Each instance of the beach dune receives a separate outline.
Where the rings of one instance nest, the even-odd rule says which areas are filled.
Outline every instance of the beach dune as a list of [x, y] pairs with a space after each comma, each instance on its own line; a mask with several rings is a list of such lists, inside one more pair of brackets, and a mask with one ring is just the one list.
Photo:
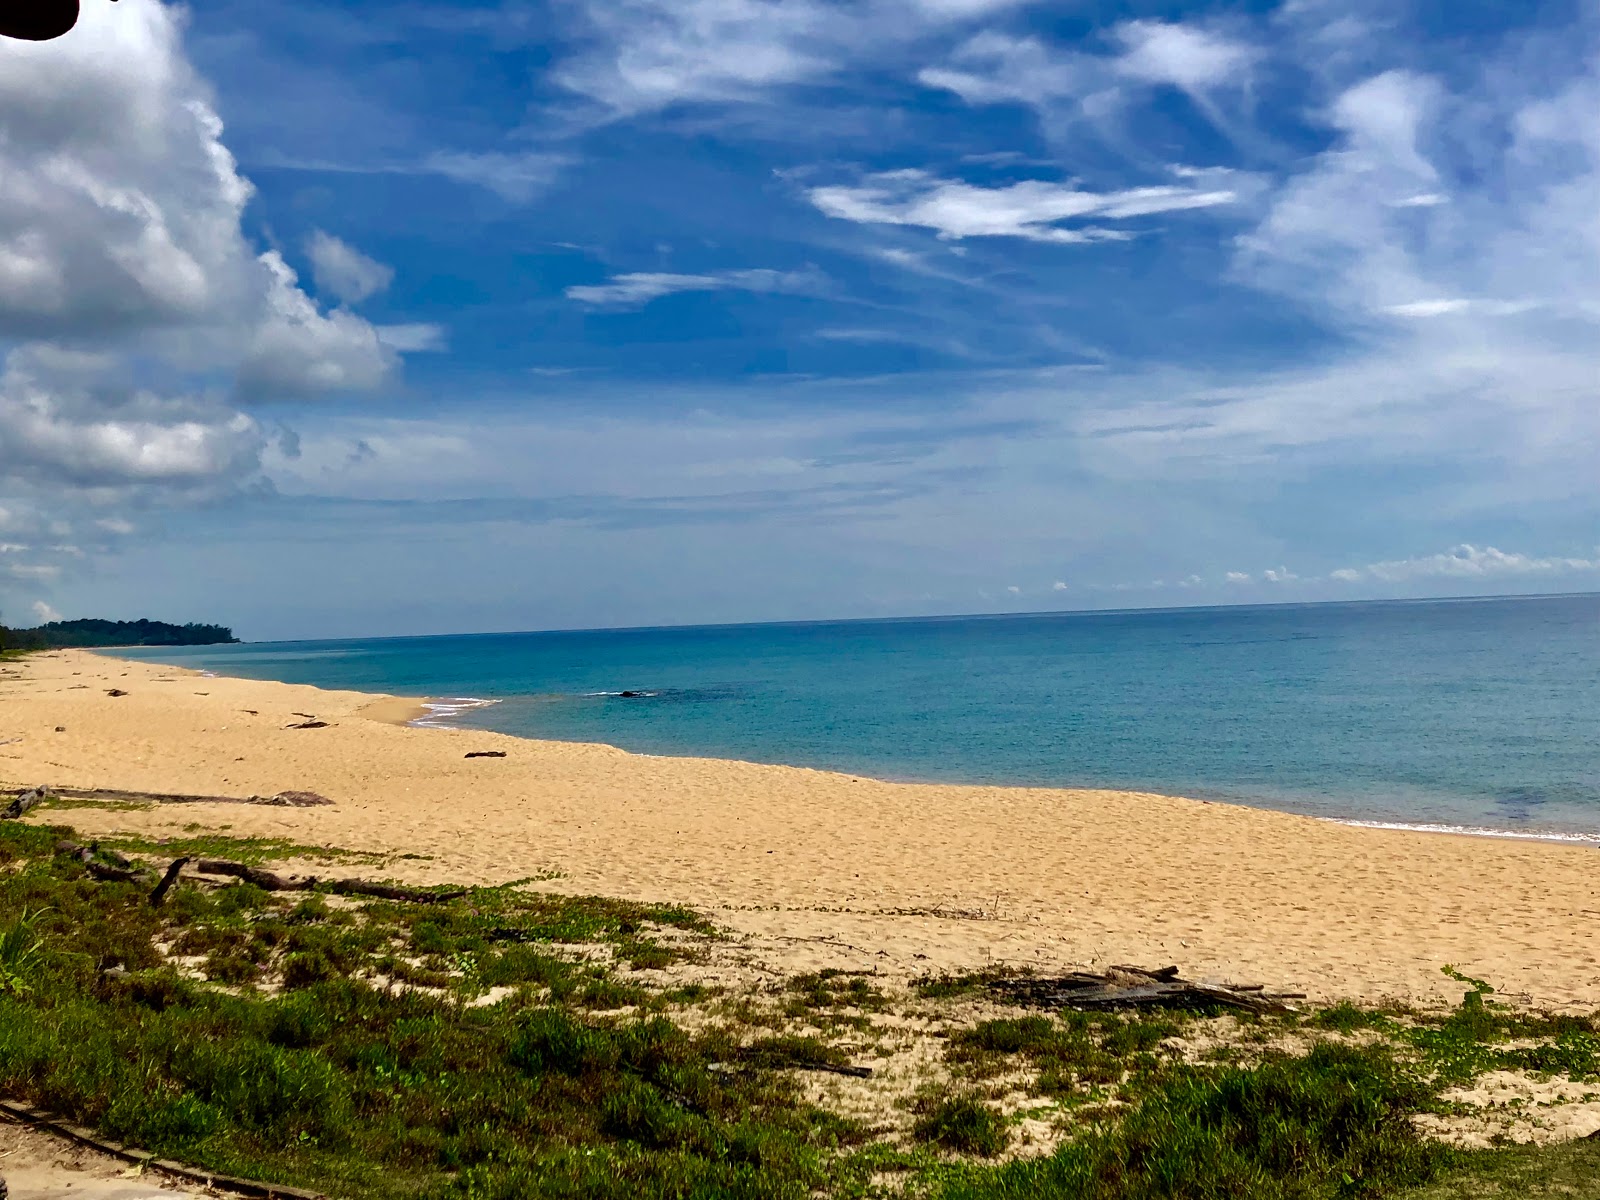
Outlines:
[[[813, 770], [716, 760], [641, 756], [603, 745], [524, 740], [485, 732], [406, 727], [416, 701], [222, 677], [67, 650], [5, 664], [0, 684], [0, 778], [18, 787], [40, 784], [238, 796], [308, 789], [330, 798], [331, 806], [296, 809], [217, 803], [37, 814], [94, 833], [123, 830], [162, 835], [191, 826], [344, 848], [428, 856], [394, 861], [383, 872], [417, 882], [497, 882], [542, 875], [551, 890], [693, 904], [747, 939], [779, 972], [841, 962], [900, 976], [1013, 962], [1052, 970], [1093, 963], [1180, 964], [1187, 975], [1267, 984], [1324, 999], [1451, 1001], [1463, 990], [1440, 972], [1447, 963], [1531, 1004], [1600, 1005], [1600, 857], [1588, 846], [1351, 827], [1300, 816], [1165, 796], [1109, 791], [896, 784]], [[505, 751], [505, 758], [464, 756], [482, 749]]]

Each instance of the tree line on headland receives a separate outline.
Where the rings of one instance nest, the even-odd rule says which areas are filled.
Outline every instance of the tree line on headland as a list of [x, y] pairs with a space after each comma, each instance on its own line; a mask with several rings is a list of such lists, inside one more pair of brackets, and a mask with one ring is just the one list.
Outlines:
[[238, 642], [232, 630], [226, 626], [198, 623], [176, 624], [146, 619], [131, 621], [115, 621], [99, 619], [81, 619], [66, 621], [53, 621], [33, 628], [15, 629], [0, 625], [0, 650], [33, 650], [77, 647], [206, 645]]

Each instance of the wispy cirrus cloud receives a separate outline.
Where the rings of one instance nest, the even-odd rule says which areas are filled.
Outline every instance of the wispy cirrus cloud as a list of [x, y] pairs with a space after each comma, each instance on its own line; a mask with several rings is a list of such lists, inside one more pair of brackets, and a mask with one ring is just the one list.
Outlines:
[[1117, 114], [1151, 88], [1170, 87], [1183, 91], [1209, 109], [1211, 94], [1245, 87], [1262, 52], [1258, 46], [1200, 24], [1132, 19], [1110, 27], [1098, 47], [1081, 43], [1070, 48], [1033, 34], [1015, 34], [1000, 30], [984, 30], [950, 51], [944, 62], [924, 67], [917, 76], [925, 86], [954, 92], [972, 105], [1018, 103], [1051, 113], [1066, 105], [1081, 117], [1098, 120]]
[[990, 187], [940, 178], [924, 170], [911, 169], [873, 174], [858, 184], [813, 187], [806, 193], [809, 201], [828, 216], [857, 223], [912, 226], [933, 230], [940, 238], [1005, 237], [1062, 244], [1127, 239], [1131, 232], [1085, 221], [1118, 221], [1164, 213], [1209, 208], [1235, 203], [1239, 194], [1227, 188], [1204, 189], [1180, 185], [1148, 186], [1112, 192], [1094, 192], [1069, 183], [1030, 180]]
[[602, 284], [570, 286], [564, 292], [569, 299], [594, 307], [637, 308], [668, 295], [687, 292], [735, 291], [774, 294], [812, 294], [826, 286], [826, 278], [815, 270], [781, 271], [763, 268], [749, 268], [697, 274], [657, 272], [634, 272], [615, 275]]
[[562, 87], [601, 106], [613, 120], [685, 103], [751, 100], [772, 89], [825, 79], [852, 63], [867, 62], [945, 30], [1025, 6], [1030, 0], [865, 0], [860, 4], [831, 0], [585, 0], [577, 6], [584, 19], [580, 49], [556, 65], [552, 76]]

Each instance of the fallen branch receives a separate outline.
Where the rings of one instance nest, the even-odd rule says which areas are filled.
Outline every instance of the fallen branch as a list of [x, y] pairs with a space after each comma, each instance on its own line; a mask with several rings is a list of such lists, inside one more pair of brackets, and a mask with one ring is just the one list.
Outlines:
[[174, 860], [149, 896], [149, 902], [152, 907], [160, 907], [164, 902], [167, 894], [176, 882], [183, 867], [191, 860], [186, 856]]

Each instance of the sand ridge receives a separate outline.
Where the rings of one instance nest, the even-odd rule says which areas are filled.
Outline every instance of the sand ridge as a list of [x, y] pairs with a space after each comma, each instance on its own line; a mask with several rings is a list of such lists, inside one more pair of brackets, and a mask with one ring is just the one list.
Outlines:
[[[1111, 791], [898, 784], [815, 770], [708, 759], [650, 757], [602, 745], [525, 740], [486, 732], [416, 728], [392, 722], [417, 712], [415, 700], [224, 677], [64, 650], [0, 665], [0, 744], [0, 779], [13, 783], [247, 796], [310, 789], [336, 802], [307, 810], [192, 803], [140, 812], [75, 810], [57, 817], [87, 831], [179, 832], [186, 824], [353, 849], [430, 855], [386, 868], [396, 878], [494, 883], [557, 871], [551, 889], [692, 904], [765, 946], [778, 971], [846, 961], [898, 974], [1020, 961], [1047, 969], [1107, 962], [1180, 963], [1188, 975], [1260, 982], [1325, 999], [1447, 1001], [1462, 991], [1439, 973], [1445, 963], [1490, 980], [1505, 994], [1546, 1005], [1600, 1005], [1600, 859], [1590, 847], [1352, 827], [1311, 818], [1174, 797]], [[505, 750], [506, 758], [464, 758], [473, 750]], [[296, 730], [302, 713], [329, 724]]]

